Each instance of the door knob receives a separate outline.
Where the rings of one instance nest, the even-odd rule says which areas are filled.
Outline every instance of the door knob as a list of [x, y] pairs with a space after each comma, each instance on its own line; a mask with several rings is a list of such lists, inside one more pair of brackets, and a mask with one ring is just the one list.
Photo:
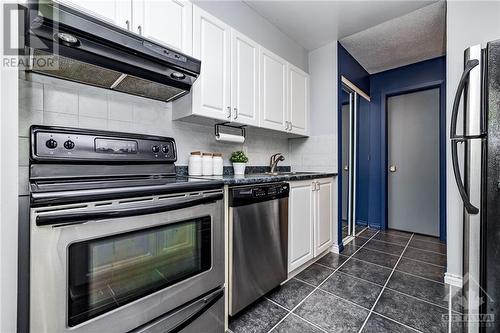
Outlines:
[[345, 171], [348, 171], [349, 167], [348, 169], [348, 165], [345, 165], [344, 168]]
[[392, 172], [396, 172], [397, 169], [395, 165], [392, 165], [389, 167], [389, 171]]

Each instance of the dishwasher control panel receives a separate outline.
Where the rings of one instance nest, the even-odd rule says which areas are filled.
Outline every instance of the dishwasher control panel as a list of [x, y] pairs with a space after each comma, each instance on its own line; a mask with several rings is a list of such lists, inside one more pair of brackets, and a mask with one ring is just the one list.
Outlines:
[[230, 205], [234, 206], [253, 203], [258, 202], [278, 199], [288, 197], [289, 193], [289, 183], [278, 183], [276, 184], [254, 185], [251, 186], [234, 188], [230, 192]]

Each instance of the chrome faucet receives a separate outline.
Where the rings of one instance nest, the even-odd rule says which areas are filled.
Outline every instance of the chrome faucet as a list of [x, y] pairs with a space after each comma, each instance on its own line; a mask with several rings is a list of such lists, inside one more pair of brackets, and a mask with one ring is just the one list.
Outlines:
[[283, 157], [281, 153], [277, 153], [273, 155], [272, 155], [270, 159], [270, 173], [274, 173], [276, 172], [275, 170], [277, 166], [278, 162], [283, 161], [285, 160], [284, 155]]

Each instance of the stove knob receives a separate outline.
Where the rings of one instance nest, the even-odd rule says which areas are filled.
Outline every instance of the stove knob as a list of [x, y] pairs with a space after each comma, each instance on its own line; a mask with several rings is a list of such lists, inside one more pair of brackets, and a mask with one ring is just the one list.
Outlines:
[[159, 146], [155, 145], [153, 146], [152, 147], [152, 152], [154, 153], [158, 153], [160, 150]]
[[50, 139], [46, 141], [46, 144], [45, 142], [47, 148], [51, 149], [55, 149], [57, 146], [58, 145], [56, 140], [52, 139]]
[[75, 147], [75, 143], [73, 141], [69, 140], [68, 140], [64, 142], [64, 147], [69, 150], [73, 149]]
[[162, 146], [162, 151], [164, 154], [168, 154], [170, 150], [168, 146]]

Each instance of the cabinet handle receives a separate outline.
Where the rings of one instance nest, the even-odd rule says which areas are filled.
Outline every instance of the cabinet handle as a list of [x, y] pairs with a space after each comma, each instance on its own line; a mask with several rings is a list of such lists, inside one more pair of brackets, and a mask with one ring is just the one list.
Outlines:
[[285, 130], [289, 130], [289, 123], [287, 120], [285, 123]]
[[126, 28], [129, 32], [130, 30], [130, 21], [128, 20], [125, 21], [126, 27]]
[[142, 28], [140, 24], [138, 27], [138, 31], [139, 35], [142, 35]]
[[320, 183], [318, 181], [317, 184], [317, 189], [319, 192], [321, 185], [320, 187]]
[[234, 110], [235, 114], [234, 112], [234, 119], [236, 120], [238, 117], [238, 110], [235, 106]]
[[293, 125], [290, 121], [289, 124], [289, 131], [292, 131]]
[[227, 113], [226, 116], [229, 120], [231, 117], [231, 109], [228, 105], [227, 109]]

